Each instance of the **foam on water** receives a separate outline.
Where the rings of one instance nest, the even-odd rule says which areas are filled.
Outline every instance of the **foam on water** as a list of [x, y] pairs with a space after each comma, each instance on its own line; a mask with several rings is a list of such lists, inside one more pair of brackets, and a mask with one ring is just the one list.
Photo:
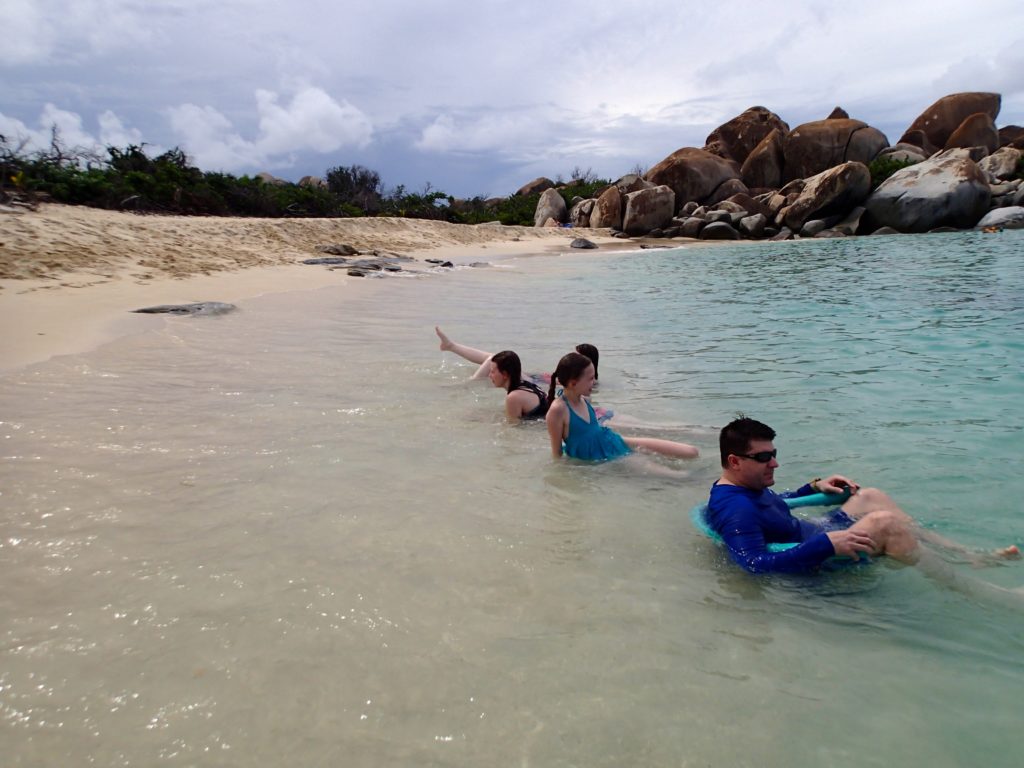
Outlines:
[[[60, 358], [0, 379], [0, 580], [0, 739], [7, 764], [192, 765], [788, 765], [1010, 765], [1018, 739], [1024, 617], [937, 587], [915, 570], [878, 566], [820, 577], [752, 579], [689, 526], [688, 513], [717, 475], [716, 428], [741, 410], [778, 428], [782, 486], [836, 469], [891, 491], [926, 525], [980, 547], [1022, 540], [1021, 416], [1024, 237], [1008, 233], [868, 239], [529, 259], [496, 269], [256, 299], [225, 318], [170, 318], [162, 330], [121, 340], [86, 355]], [[613, 465], [551, 463], [542, 425], [502, 425], [499, 391], [463, 381], [473, 367], [437, 350], [434, 323], [474, 347], [518, 350], [529, 370], [549, 369], [574, 344], [587, 340], [602, 349], [600, 402], [641, 421], [673, 425], [664, 435], [696, 443], [704, 454], [679, 482]], [[1024, 584], [1024, 566], [973, 573], [1007, 586]]]

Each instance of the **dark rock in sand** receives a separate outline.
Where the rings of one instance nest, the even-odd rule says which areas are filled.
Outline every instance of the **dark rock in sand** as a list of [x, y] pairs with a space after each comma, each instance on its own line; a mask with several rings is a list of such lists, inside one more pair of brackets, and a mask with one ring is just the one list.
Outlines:
[[131, 310], [136, 313], [159, 314], [192, 315], [214, 315], [225, 314], [236, 309], [236, 305], [220, 302], [199, 302], [190, 304], [172, 305], [161, 305]]
[[341, 256], [349, 256], [356, 255], [360, 252], [351, 245], [345, 244], [328, 244], [326, 245], [320, 245], [316, 247], [316, 250], [320, 252]]
[[570, 248], [583, 249], [595, 249], [599, 247], [596, 244], [584, 238], [575, 238], [570, 244]]
[[348, 263], [349, 259], [342, 257], [319, 257], [317, 258], [306, 259], [302, 261], [302, 264], [309, 265], [343, 265]]

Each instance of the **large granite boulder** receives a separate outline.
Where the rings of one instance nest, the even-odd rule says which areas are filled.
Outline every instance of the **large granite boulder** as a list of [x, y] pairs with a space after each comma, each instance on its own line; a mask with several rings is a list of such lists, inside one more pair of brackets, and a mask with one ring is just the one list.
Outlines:
[[1000, 146], [1011, 146], [1018, 149], [1024, 149], [1024, 127], [1013, 125], [1004, 126], [998, 130]]
[[298, 183], [299, 187], [304, 187], [324, 189], [328, 188], [328, 184], [323, 178], [310, 175], [301, 177]]
[[967, 117], [950, 136], [945, 145], [945, 149], [963, 147], [963, 148], [980, 146], [985, 148], [987, 154], [993, 153], [999, 146], [999, 135], [993, 120], [987, 113], [979, 112]]
[[982, 160], [978, 164], [981, 169], [992, 175], [996, 179], [1005, 180], [1013, 178], [1016, 174], [1017, 168], [1024, 153], [1020, 150], [1006, 145]]
[[870, 191], [871, 175], [866, 165], [860, 162], [847, 162], [806, 179], [803, 188], [794, 201], [779, 212], [777, 222], [798, 232], [809, 219], [824, 219], [831, 216], [846, 214], [866, 199]]
[[545, 177], [540, 177], [522, 186], [515, 194], [515, 196], [529, 197], [535, 194], [538, 194], [555, 187], [555, 183], [551, 180]]
[[665, 227], [671, 220], [675, 212], [675, 194], [671, 188], [663, 184], [650, 189], [644, 189], [625, 195], [625, 209], [622, 230], [629, 235], [645, 234], [654, 229]]
[[921, 163], [899, 170], [880, 185], [866, 201], [865, 224], [869, 232], [884, 225], [906, 233], [922, 233], [941, 226], [972, 228], [989, 208], [991, 193], [986, 177], [966, 149], [950, 149], [942, 152]]
[[534, 222], [534, 227], [542, 227], [547, 226], [546, 222], [551, 219], [558, 223], [564, 223], [567, 219], [567, 207], [564, 198], [553, 188], [542, 192], [535, 211]]
[[569, 212], [569, 222], [575, 228], [590, 228], [591, 214], [596, 201], [593, 199], [584, 199], [574, 204]]
[[976, 225], [976, 229], [984, 229], [990, 227], [996, 227], [1010, 229], [1019, 229], [1024, 228], [1024, 207], [1020, 206], [1013, 206], [1011, 207], [1000, 208], [989, 211]]
[[622, 227], [623, 204], [622, 195], [617, 186], [613, 185], [603, 191], [596, 201], [590, 215], [590, 228], [602, 228], [609, 227], [618, 229]]
[[741, 178], [748, 188], [765, 189], [777, 188], [782, 185], [784, 160], [783, 153], [783, 141], [787, 131], [773, 130], [749, 153], [741, 168]]
[[652, 188], [658, 185], [647, 181], [640, 174], [631, 173], [624, 176], [615, 181], [614, 185], [619, 191], [622, 196], [639, 190]]
[[918, 129], [906, 131], [895, 146], [916, 146], [925, 157], [930, 157], [940, 150], [931, 143], [924, 131]]
[[867, 164], [882, 150], [890, 144], [882, 132], [859, 120], [847, 119], [829, 119], [806, 123], [794, 129], [783, 140], [784, 180], [810, 177], [843, 163], [853, 161]]
[[789, 131], [789, 126], [776, 114], [761, 106], [754, 106], [721, 125], [708, 135], [704, 149], [723, 158], [731, 159], [739, 164], [743, 164], [754, 148], [773, 131], [777, 130], [784, 134]]
[[900, 140], [926, 148], [915, 131], [921, 131], [933, 147], [944, 147], [952, 134], [969, 116], [978, 113], [985, 113], [994, 121], [998, 115], [1001, 104], [1001, 96], [995, 93], [977, 92], [965, 92], [944, 96], [924, 110], [913, 122]]
[[701, 202], [713, 195], [720, 185], [726, 181], [739, 178], [739, 169], [736, 163], [701, 149], [687, 147], [678, 150], [652, 167], [645, 176], [646, 180], [656, 185], [666, 185], [674, 192], [676, 204], [681, 205], [690, 201]]

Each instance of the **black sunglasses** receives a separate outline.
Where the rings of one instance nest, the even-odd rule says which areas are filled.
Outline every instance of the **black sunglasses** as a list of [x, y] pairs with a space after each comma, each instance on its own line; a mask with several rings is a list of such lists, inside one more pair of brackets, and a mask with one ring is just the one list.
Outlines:
[[734, 454], [740, 457], [750, 459], [760, 463], [768, 464], [768, 463], [777, 456], [777, 448], [769, 451], [762, 451], [751, 454]]

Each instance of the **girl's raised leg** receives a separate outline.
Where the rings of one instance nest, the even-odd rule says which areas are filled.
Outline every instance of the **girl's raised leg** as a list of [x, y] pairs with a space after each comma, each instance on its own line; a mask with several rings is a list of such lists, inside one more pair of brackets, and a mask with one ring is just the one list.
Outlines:
[[445, 351], [450, 351], [471, 362], [476, 363], [480, 366], [471, 377], [471, 379], [480, 379], [485, 378], [489, 375], [491, 366], [490, 360], [492, 353], [487, 352], [454, 342], [436, 325], [435, 331], [440, 340], [440, 350]]

